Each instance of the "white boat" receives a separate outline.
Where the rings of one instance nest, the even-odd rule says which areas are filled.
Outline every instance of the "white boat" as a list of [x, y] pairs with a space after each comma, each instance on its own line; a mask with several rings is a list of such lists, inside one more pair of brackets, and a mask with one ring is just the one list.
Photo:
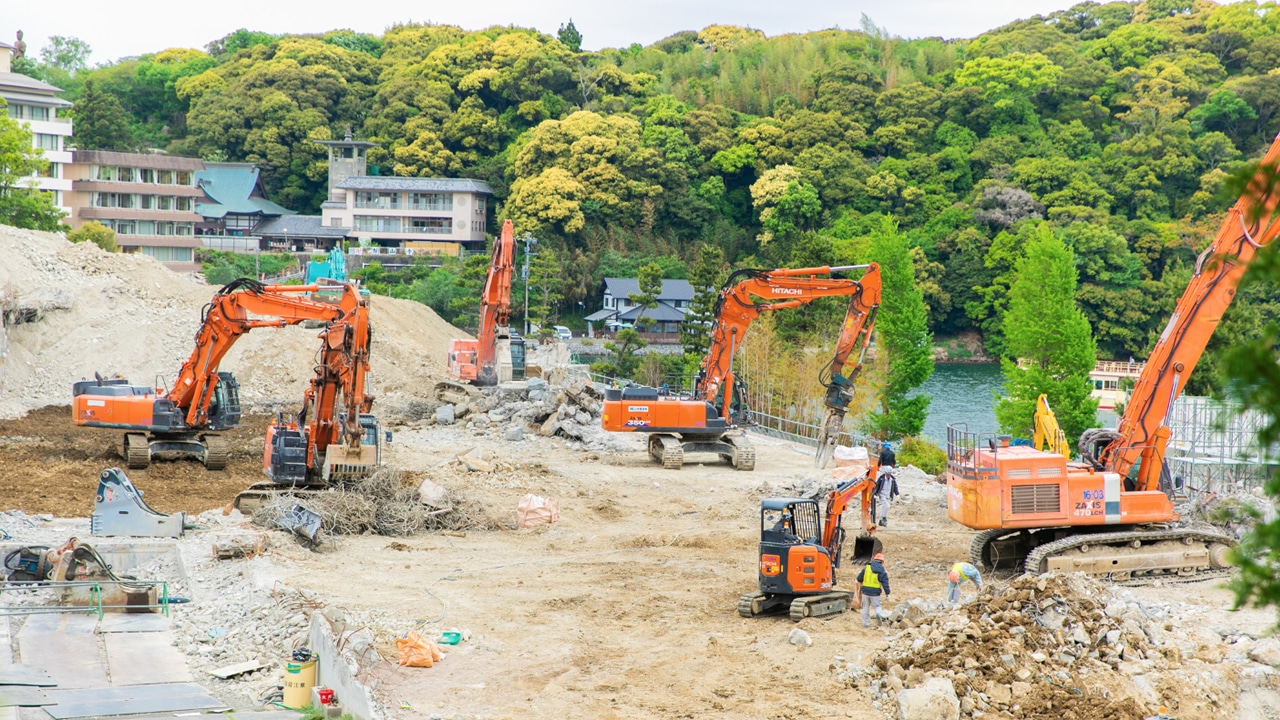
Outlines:
[[[1093, 386], [1091, 395], [1098, 400], [1098, 408], [1102, 410], [1113, 410], [1127, 399], [1128, 389], [1138, 377], [1145, 365], [1145, 361], [1130, 361], [1114, 360], [1099, 360], [1089, 375]], [[1125, 383], [1125, 379], [1131, 382]]]

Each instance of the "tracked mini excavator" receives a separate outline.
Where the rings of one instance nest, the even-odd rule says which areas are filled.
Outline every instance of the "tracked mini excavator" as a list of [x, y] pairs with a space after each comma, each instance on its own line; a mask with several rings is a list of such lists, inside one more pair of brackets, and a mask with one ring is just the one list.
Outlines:
[[73, 419], [76, 425], [124, 430], [121, 453], [130, 469], [147, 468], [153, 456], [164, 458], [193, 458], [201, 460], [208, 470], [223, 470], [227, 461], [227, 446], [219, 432], [236, 427], [240, 421], [239, 385], [232, 373], [219, 371], [220, 361], [240, 337], [254, 328], [282, 327], [312, 320], [328, 323], [344, 316], [360, 301], [358, 286], [349, 282], [339, 303], [317, 302], [301, 296], [318, 290], [317, 286], [266, 285], [243, 277], [221, 288], [202, 312], [202, 323], [195, 337], [195, 346], [170, 389], [131, 385], [123, 378], [84, 380], [73, 383]]
[[[880, 301], [881, 286], [877, 264], [773, 270], [739, 270], [729, 277], [715, 307], [711, 344], [703, 362], [692, 397], [662, 396], [656, 388], [642, 387], [607, 389], [602, 414], [602, 428], [613, 432], [647, 432], [649, 456], [669, 470], [682, 468], [685, 452], [714, 452], [739, 470], [754, 470], [755, 451], [743, 434], [733, 432], [745, 419], [745, 386], [733, 373], [732, 360], [753, 320], [763, 313], [802, 306], [822, 297], [849, 297], [849, 304], [834, 359], [819, 378], [827, 388], [824, 434], [835, 434], [820, 444], [819, 457], [830, 453], [852, 395], [852, 383], [867, 347]], [[835, 273], [866, 270], [859, 280], [831, 277]], [[860, 342], [862, 349], [857, 362], [847, 366], [848, 357]]]
[[[1087, 429], [1077, 443], [1082, 462], [1071, 462], [1064, 452], [1009, 445], [1007, 436], [979, 435], [956, 423], [948, 427], [948, 514], [953, 520], [980, 532], [971, 544], [971, 560], [975, 566], [1021, 568], [1032, 575], [1050, 571], [1080, 572], [1121, 582], [1194, 581], [1227, 574], [1234, 539], [1208, 527], [1188, 527], [1174, 510], [1174, 491], [1165, 463], [1169, 412], [1234, 297], [1237, 285], [1260, 248], [1273, 242], [1280, 229], [1275, 213], [1280, 197], [1272, 184], [1280, 158], [1280, 140], [1276, 138], [1246, 192], [1229, 211], [1215, 239], [1198, 258], [1191, 279], [1139, 377], [1116, 429]], [[1042, 422], [1052, 415], [1046, 403], [1036, 409]]]
[[[743, 618], [788, 611], [792, 620], [843, 613], [852, 606], [852, 592], [835, 590], [845, 538], [842, 517], [853, 498], [859, 498], [861, 506], [861, 529], [871, 525], [870, 506], [875, 487], [878, 464], [874, 458], [865, 475], [846, 481], [828, 493], [824, 512], [820, 514], [817, 501], [811, 498], [766, 498], [761, 501], [758, 583], [758, 590], [740, 597], [737, 610]], [[855, 543], [854, 560], [870, 560], [870, 538], [858, 537]]]
[[477, 393], [475, 386], [492, 386], [503, 382], [525, 378], [526, 357], [524, 340], [513, 333], [509, 325], [511, 284], [514, 271], [514, 230], [511, 220], [506, 220], [494, 245], [482, 293], [478, 336], [476, 340], [455, 339], [450, 342], [447, 361], [448, 371], [455, 380], [438, 382], [433, 392], [438, 401], [457, 404], [466, 402]]

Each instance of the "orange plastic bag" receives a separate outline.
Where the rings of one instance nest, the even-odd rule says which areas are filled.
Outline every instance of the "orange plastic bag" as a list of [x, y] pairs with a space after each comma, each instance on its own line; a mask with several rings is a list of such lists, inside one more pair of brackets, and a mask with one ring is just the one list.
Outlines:
[[443, 660], [443, 654], [436, 643], [426, 639], [414, 631], [410, 631], [405, 638], [396, 638], [396, 644], [399, 655], [399, 665], [411, 667], [432, 667], [434, 663]]

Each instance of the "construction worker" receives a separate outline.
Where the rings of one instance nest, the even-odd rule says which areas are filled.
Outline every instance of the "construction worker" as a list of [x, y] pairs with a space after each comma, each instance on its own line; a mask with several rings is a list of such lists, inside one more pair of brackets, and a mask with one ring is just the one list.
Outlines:
[[[878, 470], [879, 475], [874, 493], [875, 516], [880, 526], [887, 526], [887, 516], [892, 499], [900, 494], [896, 480], [893, 466], [886, 467], [881, 465]], [[888, 451], [892, 456], [892, 451]]]
[[947, 603], [953, 606], [959, 606], [961, 598], [960, 585], [966, 580], [971, 580], [975, 585], [979, 593], [982, 588], [982, 582], [979, 570], [974, 565], [964, 562], [957, 562], [951, 566], [948, 576]]
[[885, 441], [882, 446], [882, 449], [879, 455], [878, 463], [879, 467], [892, 469], [896, 467], [896, 456], [889, 442]]
[[858, 577], [859, 593], [862, 599], [862, 621], [864, 628], [870, 628], [870, 613], [873, 609], [878, 622], [883, 620], [886, 616], [881, 609], [882, 597], [888, 597], [890, 593], [889, 578], [883, 564], [885, 559], [883, 553], [876, 553], [873, 558], [872, 562], [865, 566]]

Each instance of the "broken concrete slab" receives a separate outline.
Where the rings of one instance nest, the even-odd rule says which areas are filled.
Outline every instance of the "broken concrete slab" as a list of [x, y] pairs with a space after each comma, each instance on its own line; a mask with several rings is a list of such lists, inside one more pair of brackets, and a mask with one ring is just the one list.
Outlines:
[[208, 671], [210, 674], [221, 679], [226, 679], [268, 667], [256, 659], [252, 660], [225, 666]]

